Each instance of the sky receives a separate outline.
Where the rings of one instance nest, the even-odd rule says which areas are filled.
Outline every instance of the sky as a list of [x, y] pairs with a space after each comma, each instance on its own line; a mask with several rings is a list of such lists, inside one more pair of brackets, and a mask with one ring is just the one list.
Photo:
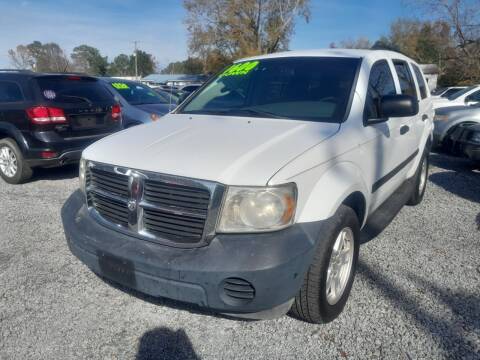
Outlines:
[[[132, 54], [134, 45], [132, 41], [139, 40], [139, 48], [153, 54], [162, 68], [171, 61], [184, 60], [188, 55], [187, 42], [188, 35], [183, 22], [185, 15], [181, 0], [27, 0], [0, 0], [0, 68], [7, 68], [11, 67], [7, 51], [21, 44], [28, 44], [35, 40], [43, 42], [57, 42], [68, 54], [78, 45], [85, 44], [97, 47], [110, 61], [120, 53]], [[405, 9], [401, 0], [311, 0], [311, 19], [309, 23], [299, 20], [290, 44], [291, 50], [329, 47], [329, 43], [364, 36], [374, 41], [388, 32], [390, 23], [396, 18], [408, 16], [412, 9]]]

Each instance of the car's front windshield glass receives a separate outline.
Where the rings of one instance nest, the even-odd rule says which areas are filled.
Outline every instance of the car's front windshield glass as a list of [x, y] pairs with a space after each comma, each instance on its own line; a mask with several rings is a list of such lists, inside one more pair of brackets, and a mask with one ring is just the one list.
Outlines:
[[179, 112], [193, 114], [207, 114], [231, 116], [242, 116], [304, 120], [323, 122], [333, 122], [337, 123], [343, 121], [348, 105], [358, 66], [361, 60], [357, 58], [325, 57], [290, 57], [255, 60], [237, 63], [227, 68], [219, 74], [202, 90], [195, 95]]
[[471, 86], [457, 92], [448, 97], [448, 100], [455, 100], [465, 94], [469, 92], [475, 88], [475, 86]]
[[147, 86], [138, 83], [130, 82], [114, 81], [109, 84], [131, 105], [156, 104], [164, 104], [168, 103], [165, 99], [159, 96], [154, 90]]

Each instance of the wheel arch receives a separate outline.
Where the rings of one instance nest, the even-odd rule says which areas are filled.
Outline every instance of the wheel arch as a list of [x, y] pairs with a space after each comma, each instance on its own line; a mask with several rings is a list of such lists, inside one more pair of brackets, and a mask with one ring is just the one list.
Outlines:
[[27, 149], [26, 142], [23, 136], [19, 130], [12, 125], [8, 123], [1, 123], [0, 121], [0, 139], [7, 138], [11, 138], [15, 141], [22, 152], [23, 152]]
[[331, 218], [342, 204], [350, 207], [354, 210], [358, 217], [361, 227], [367, 218], [369, 205], [368, 188], [363, 178], [361, 170], [356, 165], [351, 162], [340, 162], [326, 170], [311, 190], [300, 211], [297, 221], [302, 222], [308, 222], [328, 219]]

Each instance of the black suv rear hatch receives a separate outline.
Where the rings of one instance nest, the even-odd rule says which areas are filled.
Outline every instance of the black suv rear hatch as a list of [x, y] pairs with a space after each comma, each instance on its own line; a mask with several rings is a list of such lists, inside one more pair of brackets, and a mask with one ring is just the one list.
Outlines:
[[53, 124], [49, 126], [64, 138], [70, 138], [99, 135], [110, 133], [117, 130], [121, 125], [121, 119], [112, 114], [112, 109], [116, 104], [114, 98], [101, 82], [95, 78], [87, 76], [67, 75], [47, 75], [33, 78], [38, 91], [37, 98], [39, 103], [45, 106], [63, 109], [67, 122], [62, 124]]

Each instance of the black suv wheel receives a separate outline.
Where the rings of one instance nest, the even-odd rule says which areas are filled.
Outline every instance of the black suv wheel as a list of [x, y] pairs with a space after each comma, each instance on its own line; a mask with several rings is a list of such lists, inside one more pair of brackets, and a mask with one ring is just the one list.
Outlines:
[[20, 150], [14, 140], [9, 138], [4, 139], [0, 139], [0, 175], [7, 183], [14, 184], [19, 184], [29, 179], [32, 175], [32, 171], [28, 164], [26, 163]]

